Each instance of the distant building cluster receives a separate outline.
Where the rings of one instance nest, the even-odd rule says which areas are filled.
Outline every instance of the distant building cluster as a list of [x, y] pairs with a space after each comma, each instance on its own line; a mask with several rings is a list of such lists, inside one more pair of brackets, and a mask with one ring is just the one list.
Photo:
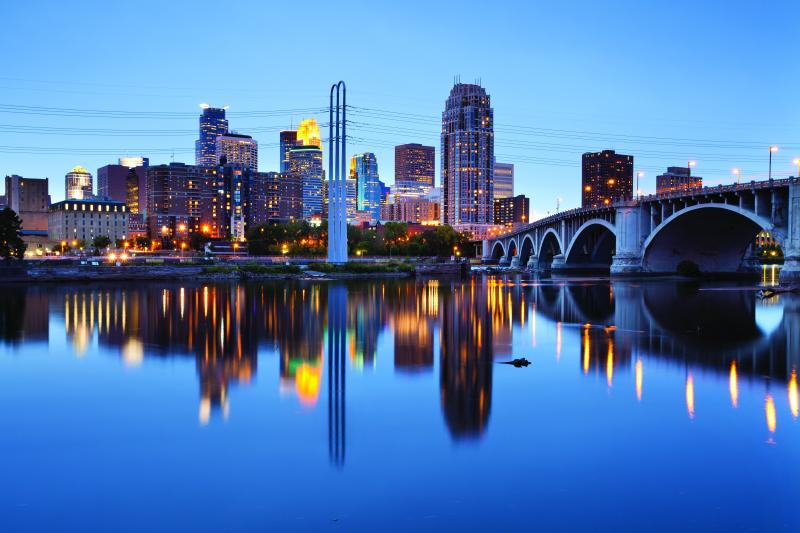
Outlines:
[[656, 193], [659, 194], [676, 191], [683, 191], [696, 188], [702, 188], [702, 177], [696, 176], [692, 176], [690, 166], [686, 167], [668, 167], [666, 172], [656, 177]]

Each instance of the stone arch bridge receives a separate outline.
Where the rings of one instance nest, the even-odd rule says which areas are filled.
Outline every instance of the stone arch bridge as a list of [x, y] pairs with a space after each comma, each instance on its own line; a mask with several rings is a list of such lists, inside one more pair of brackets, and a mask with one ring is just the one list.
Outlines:
[[756, 235], [762, 230], [768, 232], [784, 250], [784, 265], [780, 275], [782, 281], [800, 281], [800, 177], [694, 189], [647, 196], [601, 208], [568, 210], [531, 223], [506, 234], [483, 241], [483, 262], [527, 268], [536, 271], [569, 272], [604, 269], [615, 275], [651, 273], [675, 273], [679, 263], [685, 260], [694, 262], [705, 273], [729, 273], [742, 271], [754, 258], [750, 255]]

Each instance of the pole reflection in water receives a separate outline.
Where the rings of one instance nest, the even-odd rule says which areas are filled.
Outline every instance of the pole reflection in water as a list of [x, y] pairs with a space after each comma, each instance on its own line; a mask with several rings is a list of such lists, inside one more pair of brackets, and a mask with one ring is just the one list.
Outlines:
[[344, 466], [346, 441], [345, 401], [346, 365], [347, 303], [347, 288], [341, 284], [331, 284], [328, 289], [328, 434], [330, 459], [336, 466]]

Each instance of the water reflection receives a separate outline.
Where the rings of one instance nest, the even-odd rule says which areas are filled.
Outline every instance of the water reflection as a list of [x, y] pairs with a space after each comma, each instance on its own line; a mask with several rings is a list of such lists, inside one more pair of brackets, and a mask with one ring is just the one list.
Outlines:
[[[693, 283], [648, 283], [593, 281], [562, 283], [533, 281], [523, 277], [501, 279], [476, 277], [468, 281], [392, 281], [348, 283], [213, 283], [8, 287], [0, 304], [0, 340], [8, 345], [49, 340], [51, 327], [62, 328], [75, 356], [84, 356], [95, 344], [119, 356], [124, 365], [137, 368], [152, 358], [193, 357], [199, 381], [198, 418], [203, 425], [231, 413], [230, 388], [249, 385], [258, 373], [259, 351], [271, 350], [277, 355], [280, 392], [296, 398], [302, 407], [314, 410], [327, 393], [330, 460], [344, 465], [346, 440], [346, 386], [352, 371], [369, 378], [378, 364], [390, 364], [395, 372], [424, 380], [438, 367], [439, 408], [452, 439], [475, 439], [483, 435], [490, 423], [495, 363], [512, 357], [545, 358], [557, 362], [568, 355], [568, 367], [584, 380], [601, 381], [610, 393], [622, 383], [634, 388], [636, 401], [646, 403], [644, 371], [657, 361], [682, 373], [684, 404], [689, 418], [704, 416], [695, 409], [696, 392], [709, 378], [727, 382], [730, 407], [739, 408], [742, 383], [763, 383], [764, 387], [787, 392], [766, 393], [764, 406], [769, 434], [776, 433], [782, 408], [798, 418], [797, 360], [800, 355], [800, 299], [783, 295], [760, 303], [753, 292], [729, 286], [706, 286]], [[522, 345], [531, 353], [513, 353]]]

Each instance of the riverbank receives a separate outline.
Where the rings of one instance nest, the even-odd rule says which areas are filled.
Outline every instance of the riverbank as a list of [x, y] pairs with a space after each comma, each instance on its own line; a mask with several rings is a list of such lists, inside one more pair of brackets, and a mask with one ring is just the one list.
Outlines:
[[0, 267], [0, 282], [11, 283], [129, 281], [178, 280], [251, 280], [255, 279], [298, 280], [372, 279], [393, 278], [409, 278], [417, 275], [450, 277], [462, 275], [469, 272], [469, 264], [458, 263], [418, 264], [397, 262], [389, 263], [347, 263], [343, 265], [334, 265], [326, 263], [314, 263], [302, 266], [255, 263], [239, 264], [218, 263], [214, 264], [153, 264], [141, 265], [125, 264], [121, 265], [109, 264], [26, 264]]

